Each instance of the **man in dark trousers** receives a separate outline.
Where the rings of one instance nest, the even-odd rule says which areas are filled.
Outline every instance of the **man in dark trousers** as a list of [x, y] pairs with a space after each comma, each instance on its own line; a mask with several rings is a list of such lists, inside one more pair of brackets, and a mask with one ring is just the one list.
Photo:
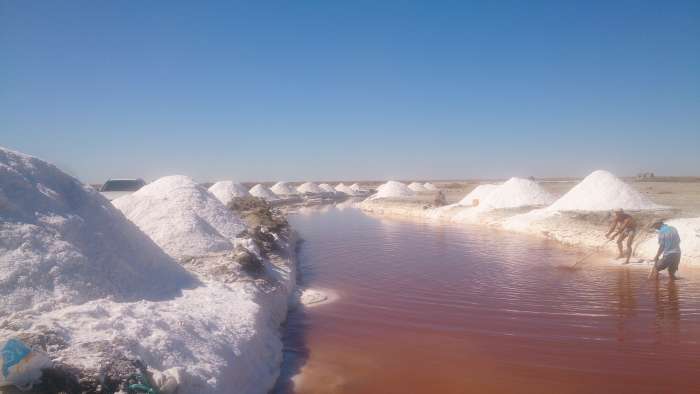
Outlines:
[[637, 225], [632, 216], [626, 213], [621, 209], [614, 211], [613, 221], [609, 230], [606, 234], [606, 238], [611, 239], [618, 237], [617, 242], [619, 252], [618, 259], [624, 257], [622, 241], [627, 240], [626, 244], [627, 248], [626, 261], [622, 264], [629, 264], [632, 252], [632, 244], [637, 232]]
[[679, 234], [675, 228], [666, 224], [661, 221], [657, 221], [651, 226], [658, 231], [658, 237], [659, 247], [656, 255], [654, 259], [654, 264], [648, 278], [658, 278], [658, 273], [667, 268], [671, 279], [676, 279], [675, 273], [677, 272], [681, 257], [680, 240]]

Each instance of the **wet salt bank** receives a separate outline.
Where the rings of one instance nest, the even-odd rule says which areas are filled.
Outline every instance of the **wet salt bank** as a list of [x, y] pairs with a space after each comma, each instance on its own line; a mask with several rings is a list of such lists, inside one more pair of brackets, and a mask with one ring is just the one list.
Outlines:
[[700, 273], [695, 267], [681, 266], [681, 281], [646, 281], [647, 267], [626, 267], [592, 263], [575, 270], [560, 268], [571, 266], [582, 252], [561, 247], [559, 242], [472, 225], [399, 220], [366, 215], [356, 209], [303, 210], [289, 218], [304, 240], [298, 252], [302, 286], [335, 290], [338, 300], [312, 308], [297, 308], [291, 312], [286, 323], [284, 367], [275, 392], [318, 393], [550, 393], [624, 392], [629, 393], [695, 392], [700, 385]]

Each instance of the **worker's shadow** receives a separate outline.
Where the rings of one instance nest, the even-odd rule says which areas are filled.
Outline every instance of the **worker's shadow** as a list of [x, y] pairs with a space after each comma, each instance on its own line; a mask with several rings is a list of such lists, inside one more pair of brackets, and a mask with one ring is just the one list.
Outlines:
[[289, 312], [287, 319], [282, 328], [283, 332], [282, 340], [283, 342], [283, 357], [282, 366], [279, 377], [271, 393], [276, 394], [294, 393], [294, 384], [293, 377], [299, 374], [309, 357], [310, 351], [307, 345], [306, 330], [307, 321], [306, 312], [303, 306]]

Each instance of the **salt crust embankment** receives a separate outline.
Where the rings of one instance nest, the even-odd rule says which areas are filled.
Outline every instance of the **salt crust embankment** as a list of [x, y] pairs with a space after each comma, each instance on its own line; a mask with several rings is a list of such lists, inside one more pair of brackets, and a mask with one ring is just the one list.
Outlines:
[[[362, 210], [376, 214], [408, 217], [446, 222], [484, 225], [549, 238], [573, 247], [596, 248], [602, 245], [606, 240], [603, 235], [610, 223], [610, 210], [622, 208], [634, 214], [644, 227], [659, 218], [667, 219], [673, 213], [668, 208], [652, 202], [644, 195], [609, 172], [600, 170], [592, 173], [563, 196], [556, 200], [538, 185], [513, 179], [501, 185], [480, 185], [458, 203], [438, 208], [407, 198], [379, 198], [366, 200], [359, 205]], [[683, 264], [700, 264], [700, 218], [675, 218], [667, 221], [671, 225], [676, 226], [682, 239]], [[649, 258], [654, 256], [657, 247], [656, 234], [645, 229], [639, 233], [635, 245], [635, 256]], [[612, 253], [616, 251], [616, 247], [611, 241], [606, 250]], [[475, 199], [479, 200], [478, 206], [471, 206]]]
[[[240, 393], [266, 393], [272, 386], [279, 373], [282, 346], [279, 333], [295, 283], [294, 233], [280, 240], [280, 251], [266, 256], [263, 277], [246, 276], [229, 261], [227, 275], [221, 275], [222, 260], [228, 258], [221, 248], [221, 238], [232, 244], [236, 242], [234, 231], [244, 228], [233, 212], [212, 208], [211, 200], [223, 205], [204, 189], [192, 188], [187, 177], [167, 177], [137, 197], [153, 203], [165, 195], [173, 197], [170, 219], [154, 214], [146, 217], [161, 224], [141, 223], [151, 234], [146, 235], [101, 195], [53, 166], [35, 158], [0, 148], [0, 295], [0, 342], [12, 337], [29, 335], [52, 343], [45, 349], [54, 363], [80, 370], [82, 374], [100, 380], [113, 361], [123, 359], [141, 359], [157, 374], [178, 385], [178, 393], [230, 393], [233, 388]], [[168, 243], [160, 232], [166, 225], [186, 227], [190, 225], [209, 236], [219, 234], [214, 242], [192, 243], [194, 249], [176, 248]], [[131, 216], [151, 204], [129, 200]], [[226, 223], [208, 217], [209, 211], [231, 216]], [[172, 255], [166, 254], [152, 239], [165, 243]], [[175, 256], [191, 256], [179, 262]], [[181, 228], [176, 233], [184, 237], [186, 232]]]

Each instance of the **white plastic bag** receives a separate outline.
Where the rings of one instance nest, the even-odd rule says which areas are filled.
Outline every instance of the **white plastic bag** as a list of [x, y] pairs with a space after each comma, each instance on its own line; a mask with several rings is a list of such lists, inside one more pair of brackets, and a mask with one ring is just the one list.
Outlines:
[[35, 384], [39, 382], [42, 374], [42, 369], [50, 365], [50, 360], [46, 354], [32, 349], [21, 341], [17, 339], [9, 339], [0, 345], [0, 387], [13, 385], [22, 390], [28, 390]]

